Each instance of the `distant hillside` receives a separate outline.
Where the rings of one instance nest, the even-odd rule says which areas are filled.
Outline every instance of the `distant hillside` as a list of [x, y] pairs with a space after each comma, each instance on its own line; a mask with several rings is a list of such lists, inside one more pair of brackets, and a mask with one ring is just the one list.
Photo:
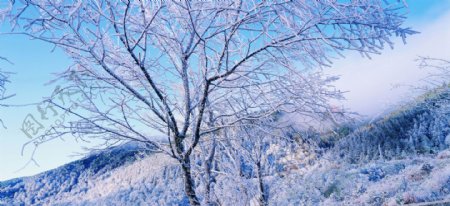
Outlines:
[[435, 154], [450, 146], [450, 88], [439, 88], [429, 92], [419, 97], [413, 102], [372, 123], [363, 126], [356, 129], [344, 137], [333, 149], [335, 153], [350, 163], [362, 163], [380, 159], [385, 160], [404, 158], [416, 155]]
[[179, 176], [176, 169], [172, 170], [166, 168], [176, 167], [174, 163], [170, 164], [171, 160], [161, 154], [149, 153], [144, 146], [129, 143], [112, 149], [94, 154], [82, 159], [32, 177], [19, 178], [7, 181], [0, 182], [0, 205], [99, 205], [123, 205], [130, 201], [137, 202], [153, 202], [157, 203], [166, 193], [168, 200], [163, 203], [169, 204], [171, 203], [176, 204], [186, 202], [181, 190], [173, 191], [167, 185], [174, 185], [175, 189], [181, 183], [171, 178]]
[[[264, 180], [270, 188], [269, 201], [270, 205], [393, 205], [450, 199], [450, 88], [442, 88], [422, 96], [415, 102], [405, 106], [379, 120], [357, 128], [347, 127], [336, 129], [338, 135], [322, 136], [314, 161], [303, 164], [299, 161], [298, 165], [285, 167], [283, 172], [274, 172], [266, 176]], [[26, 177], [0, 182], [0, 205], [131, 205], [187, 205], [188, 201], [183, 192], [181, 174], [176, 162], [163, 154], [146, 152], [146, 147], [126, 145], [95, 154], [53, 170], [31, 177]], [[238, 205], [244, 203], [253, 204], [255, 195], [250, 188], [244, 189], [255, 183], [251, 176], [243, 186], [242, 197], [227, 197], [222, 200], [222, 205]], [[227, 188], [242, 187], [233, 182], [224, 181], [215, 185], [215, 190], [227, 192]], [[222, 175], [218, 179], [226, 180], [228, 176]]]

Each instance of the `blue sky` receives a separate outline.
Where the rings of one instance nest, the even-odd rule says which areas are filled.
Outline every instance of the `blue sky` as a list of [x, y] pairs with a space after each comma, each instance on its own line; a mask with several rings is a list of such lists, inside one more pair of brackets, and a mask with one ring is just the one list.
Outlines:
[[[373, 116], [385, 110], [390, 105], [396, 104], [407, 90], [403, 89], [392, 90], [392, 85], [417, 81], [424, 73], [416, 68], [414, 60], [419, 55], [445, 57], [450, 54], [450, 25], [450, 0], [409, 0], [410, 14], [406, 24], [423, 33], [410, 37], [407, 45], [402, 45], [399, 40], [394, 50], [387, 49], [381, 56], [374, 56], [372, 60], [362, 59], [360, 55], [349, 53], [345, 59], [337, 60], [333, 66], [326, 71], [332, 74], [341, 75], [341, 79], [336, 84], [340, 89], [348, 91], [346, 106], [363, 114]], [[50, 96], [57, 84], [45, 85], [48, 81], [54, 78], [54, 73], [60, 72], [69, 66], [70, 62], [61, 50], [53, 50], [53, 46], [37, 41], [33, 41], [23, 36], [16, 36], [0, 35], [0, 56], [6, 57], [15, 64], [12, 65], [4, 62], [0, 62], [0, 68], [15, 73], [11, 77], [12, 83], [8, 85], [8, 92], [18, 94], [8, 103], [19, 104], [36, 102], [46, 96]], [[0, 181], [16, 177], [32, 175], [54, 168], [81, 157], [73, 155], [81, 151], [82, 145], [69, 138], [63, 140], [59, 139], [42, 145], [34, 156], [40, 166], [31, 164], [21, 169], [30, 159], [31, 151], [30, 147], [22, 157], [21, 152], [22, 145], [29, 140], [20, 129], [25, 118], [29, 114], [39, 116], [36, 106], [25, 106], [21, 107], [0, 108], [0, 116], [4, 119], [7, 129], [0, 128]], [[0, 27], [1, 32], [7, 32], [6, 27]], [[52, 120], [48, 120], [44, 124], [50, 124]]]

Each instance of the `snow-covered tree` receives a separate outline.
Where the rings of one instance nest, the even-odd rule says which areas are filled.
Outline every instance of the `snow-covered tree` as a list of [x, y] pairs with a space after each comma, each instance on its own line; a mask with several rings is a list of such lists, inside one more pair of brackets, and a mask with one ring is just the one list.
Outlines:
[[7, 78], [6, 74], [5, 74], [0, 71], [0, 100], [3, 100], [5, 97], [5, 83], [7, 82]]
[[[278, 113], [270, 117], [258, 120], [258, 123], [247, 124], [239, 128], [227, 129], [219, 136], [225, 140], [219, 142], [216, 150], [215, 166], [214, 170], [218, 171], [214, 181], [221, 180], [216, 186], [216, 192], [214, 196], [219, 197], [217, 201], [222, 202], [227, 200], [233, 204], [246, 205], [253, 203], [260, 205], [270, 205], [270, 200], [277, 192], [278, 188], [273, 183], [281, 178], [288, 173], [294, 172], [298, 172], [314, 162], [318, 156], [318, 132], [305, 129], [297, 129], [293, 127], [295, 123], [291, 121], [288, 114]], [[315, 120], [320, 120], [324, 117], [311, 112], [310, 116], [315, 116]], [[248, 192], [245, 193], [239, 192], [243, 190]], [[318, 121], [314, 125], [318, 127]]]
[[424, 86], [426, 90], [429, 90], [437, 87], [444, 86], [448, 86], [450, 83], [450, 61], [446, 59], [439, 58], [425, 57], [421, 57], [417, 60], [419, 63], [419, 67], [428, 71], [428, 75], [424, 78], [422, 80], [425, 84]]
[[[404, 38], [415, 31], [403, 27], [405, 5], [396, 1], [376, 0], [334, 1], [294, 1], [284, 0], [262, 1], [258, 0], [242, 1], [183, 1], [105, 0], [72, 1], [50, 0], [11, 1], [4, 15], [12, 27], [12, 33], [20, 34], [52, 44], [61, 49], [73, 60], [73, 65], [58, 76], [68, 84], [56, 93], [60, 100], [65, 96], [78, 97], [75, 105], [49, 99], [50, 106], [61, 109], [71, 116], [72, 121], [53, 127], [44, 135], [33, 140], [35, 145], [69, 133], [82, 139], [93, 138], [105, 140], [106, 146], [125, 140], [133, 140], [147, 143], [178, 160], [183, 172], [186, 193], [191, 205], [199, 205], [200, 195], [196, 193], [190, 158], [200, 143], [224, 128], [240, 127], [250, 120], [265, 118], [279, 111], [301, 113], [304, 108], [316, 112], [330, 112], [326, 99], [339, 97], [339, 93], [329, 86], [331, 80], [309, 69], [330, 65], [332, 60], [348, 50], [354, 50], [366, 56], [379, 53], [386, 45], [393, 46], [391, 40], [395, 35]], [[167, 141], [161, 142], [161, 135]], [[155, 133], [161, 134], [155, 139]]]
[[[4, 107], [8, 105], [2, 103], [2, 101], [3, 101], [13, 96], [14, 95], [8, 94], [6, 92], [6, 83], [8, 83], [9, 82], [8, 77], [9, 77], [8, 73], [1, 70], [1, 67], [0, 70], [0, 107]], [[3, 124], [2, 116], [0, 116], [0, 126], [6, 127]], [[0, 56], [0, 61], [5, 61], [9, 62], [10, 61], [5, 58]]]
[[[4, 100], [4, 99], [8, 98], [5, 93], [6, 92], [6, 88], [5, 86], [8, 81], [8, 77], [7, 73], [1, 70], [1, 67], [0, 69], [0, 101]], [[0, 61], [9, 61], [5, 58], [0, 56]]]

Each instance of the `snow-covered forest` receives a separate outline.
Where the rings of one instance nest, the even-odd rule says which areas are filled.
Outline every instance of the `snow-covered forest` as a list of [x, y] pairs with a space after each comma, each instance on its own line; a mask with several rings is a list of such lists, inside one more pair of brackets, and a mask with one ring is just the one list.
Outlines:
[[[315, 205], [396, 205], [450, 201], [450, 61], [439, 57], [417, 57], [418, 67], [430, 72], [419, 83], [409, 86], [414, 97], [378, 117], [367, 118], [356, 113], [344, 105], [345, 92], [334, 86], [339, 77], [326, 71], [336, 60], [356, 52], [366, 59], [382, 54], [386, 48], [393, 49], [421, 32], [407, 24], [408, 2], [392, 0], [337, 0], [303, 1], [275, 0], [226, 1], [64, 0], [23, 0], [0, 3], [0, 20], [3, 26], [0, 35], [19, 36], [51, 46], [53, 51], [62, 52], [71, 64], [57, 72], [45, 84], [57, 86], [55, 90], [37, 102], [8, 103], [15, 96], [9, 87], [17, 74], [0, 70], [0, 107], [15, 109], [31, 106], [36, 107], [41, 120], [52, 121], [51, 125], [44, 125], [31, 115], [26, 116], [20, 129], [27, 138], [20, 152], [32, 151], [26, 166], [39, 163], [34, 154], [45, 144], [69, 138], [86, 147], [88, 153], [81, 159], [39, 174], [0, 182], [0, 205]], [[0, 127], [9, 118], [0, 114]]]

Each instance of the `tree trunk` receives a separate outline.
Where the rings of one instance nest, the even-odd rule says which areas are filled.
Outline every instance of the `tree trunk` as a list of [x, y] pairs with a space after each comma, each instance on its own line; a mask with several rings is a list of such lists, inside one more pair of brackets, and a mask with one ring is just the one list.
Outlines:
[[261, 163], [258, 161], [256, 164], [257, 168], [258, 178], [259, 188], [261, 196], [259, 199], [259, 205], [262, 206], [268, 206], [268, 195], [265, 187], [264, 186], [262, 174]]
[[193, 206], [199, 206], [200, 204], [195, 191], [195, 183], [193, 178], [192, 177], [191, 170], [190, 159], [189, 157], [185, 157], [181, 163], [182, 168], [184, 177], [183, 176], [184, 180], [185, 192], [189, 200], [190, 205]]
[[206, 178], [205, 186], [205, 204], [209, 206], [212, 205], [211, 200], [211, 169], [210, 162], [206, 162], [205, 165], [205, 180]]
[[215, 139], [213, 139], [211, 151], [209, 153], [204, 163], [205, 177], [206, 181], [205, 190], [205, 204], [209, 206], [212, 205], [214, 205], [212, 201], [211, 200], [211, 195], [212, 183], [215, 182], [215, 177], [211, 174], [212, 166], [214, 158], [216, 148], [216, 144]]

